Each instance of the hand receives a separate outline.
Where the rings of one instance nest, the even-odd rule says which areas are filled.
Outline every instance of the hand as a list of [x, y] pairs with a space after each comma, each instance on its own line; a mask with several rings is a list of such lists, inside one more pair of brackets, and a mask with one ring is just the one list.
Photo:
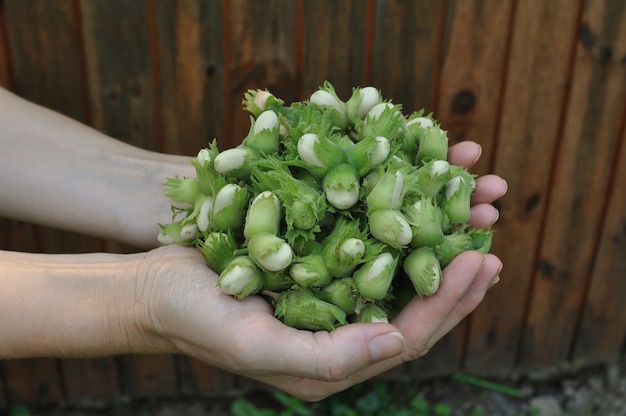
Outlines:
[[[470, 252], [462, 253], [445, 269], [442, 284], [435, 295], [422, 299], [416, 298], [389, 324], [351, 324], [329, 332], [313, 332], [294, 329], [283, 324], [273, 316], [272, 308], [261, 297], [253, 296], [239, 300], [223, 294], [216, 286], [217, 276], [207, 268], [197, 249], [171, 246], [150, 252], [152, 266], [141, 298], [150, 300], [143, 309], [144, 320], [152, 332], [165, 339], [179, 351], [231, 372], [264, 382], [305, 400], [319, 400], [424, 354], [478, 305], [499, 274], [502, 264], [496, 256]], [[486, 228], [498, 219], [498, 211], [489, 204], [506, 193], [506, 183], [494, 174], [477, 179], [477, 187], [473, 201], [471, 225]], [[450, 148], [449, 159], [451, 163], [471, 167], [480, 155], [480, 147], [470, 142], [464, 142]]]

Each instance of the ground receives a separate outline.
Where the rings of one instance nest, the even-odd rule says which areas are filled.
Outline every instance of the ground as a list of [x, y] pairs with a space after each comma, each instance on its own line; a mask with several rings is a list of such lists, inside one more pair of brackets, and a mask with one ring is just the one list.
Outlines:
[[231, 415], [232, 402], [239, 398], [243, 408], [236, 416], [340, 415], [439, 416], [626, 416], [626, 367], [614, 365], [606, 367], [582, 370], [575, 374], [549, 380], [512, 383], [502, 382], [487, 384], [481, 379], [467, 379], [460, 376], [420, 383], [394, 383], [386, 381], [364, 384], [316, 404], [306, 404], [284, 395], [261, 392], [239, 392], [239, 395], [215, 397], [191, 397], [172, 399], [137, 401], [127, 400], [104, 406], [62, 407], [47, 409], [32, 409], [18, 407], [0, 412], [0, 416], [213, 416]]

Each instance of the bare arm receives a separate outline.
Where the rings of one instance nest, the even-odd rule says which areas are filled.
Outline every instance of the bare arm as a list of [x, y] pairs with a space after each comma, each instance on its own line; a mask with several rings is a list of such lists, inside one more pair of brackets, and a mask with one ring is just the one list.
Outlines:
[[69, 255], [53, 255], [0, 251], [0, 352], [0, 358], [47, 357], [89, 357], [130, 353], [164, 352], [173, 351], [173, 347], [151, 333], [142, 319], [146, 303], [149, 299], [144, 291], [146, 275], [152, 263], [151, 256], [142, 254], [122, 255], [101, 253]]
[[71, 119], [26, 101], [0, 88], [0, 181], [0, 216], [36, 223], [118, 241], [142, 248], [157, 247], [158, 223], [170, 222], [169, 204], [163, 195], [162, 183], [169, 177], [195, 175], [187, 157], [161, 154], [140, 149], [111, 138]]
[[[496, 256], [469, 252], [459, 255], [444, 271], [443, 285], [433, 297], [413, 300], [392, 323], [346, 325], [330, 333], [301, 331], [286, 326], [274, 317], [269, 304], [256, 295], [238, 301], [216, 287], [217, 276], [206, 265], [199, 251], [189, 247], [167, 246], [144, 253], [121, 255], [102, 253], [71, 255], [51, 255], [0, 251], [0, 358], [43, 356], [91, 357], [124, 353], [185, 353], [208, 363], [269, 384], [311, 401], [320, 399], [422, 355], [478, 305], [488, 288], [497, 281], [502, 263]], [[140, 247], [156, 247], [157, 222], [169, 222], [169, 203], [163, 196], [162, 182], [168, 177], [194, 175], [187, 157], [160, 155], [123, 144], [67, 118], [24, 101], [0, 89], [0, 216], [21, 219], [122, 241]], [[506, 183], [492, 174], [478, 179], [470, 223], [478, 227], [488, 227], [497, 220], [497, 210], [490, 204], [506, 192]], [[480, 147], [467, 141], [450, 149], [450, 162], [470, 167], [480, 155]]]

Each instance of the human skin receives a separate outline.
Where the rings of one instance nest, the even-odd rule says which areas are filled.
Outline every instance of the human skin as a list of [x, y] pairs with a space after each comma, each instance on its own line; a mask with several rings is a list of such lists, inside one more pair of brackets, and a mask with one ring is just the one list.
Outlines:
[[[49, 357], [96, 357], [120, 354], [183, 353], [223, 369], [266, 383], [305, 400], [321, 399], [423, 355], [480, 303], [488, 289], [498, 280], [502, 264], [494, 254], [462, 253], [445, 269], [440, 289], [431, 298], [415, 298], [391, 323], [351, 324], [334, 330], [313, 332], [289, 328], [274, 318], [270, 305], [257, 295], [239, 301], [222, 293], [216, 286], [218, 276], [209, 269], [197, 249], [177, 246], [157, 247], [158, 222], [165, 223], [172, 219], [169, 204], [163, 194], [163, 183], [167, 177], [195, 175], [188, 157], [161, 154], [129, 146], [68, 118], [28, 102], [0, 88], [0, 195], [0, 216], [42, 224], [126, 243], [147, 251], [130, 254], [94, 253], [57, 255], [0, 251], [0, 358]], [[478, 178], [472, 201], [470, 225], [485, 228], [497, 222], [498, 212], [490, 203], [506, 194], [506, 182], [494, 174]], [[449, 148], [449, 162], [469, 168], [479, 159], [480, 147], [474, 142], [463, 142]]]

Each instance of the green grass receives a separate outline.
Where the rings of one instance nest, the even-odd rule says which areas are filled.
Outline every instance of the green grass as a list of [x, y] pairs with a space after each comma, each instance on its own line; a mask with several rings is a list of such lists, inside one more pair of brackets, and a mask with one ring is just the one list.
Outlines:
[[[380, 382], [373, 384], [356, 386], [346, 391], [333, 396], [317, 403], [308, 403], [275, 390], [271, 394], [275, 401], [276, 405], [271, 407], [261, 407], [244, 398], [237, 399], [232, 403], [231, 412], [232, 416], [312, 416], [317, 415], [340, 416], [449, 416], [455, 415], [455, 409], [445, 402], [434, 402], [416, 393], [411, 385], [399, 383]], [[487, 416], [486, 411], [480, 404], [476, 404], [466, 416]], [[532, 412], [527, 415], [521, 414], [518, 416], [532, 416]]]

